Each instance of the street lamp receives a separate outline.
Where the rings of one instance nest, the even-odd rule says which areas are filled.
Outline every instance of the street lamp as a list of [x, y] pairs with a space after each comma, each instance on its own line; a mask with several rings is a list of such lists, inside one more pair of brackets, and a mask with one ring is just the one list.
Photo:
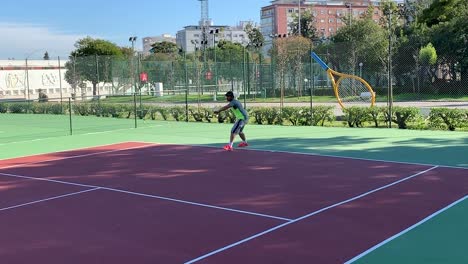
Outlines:
[[361, 62], [359, 63], [360, 71], [360, 76], [362, 79], [362, 71], [363, 63]]
[[26, 69], [26, 86], [27, 90], [25, 94], [25, 98], [27, 95], [27, 100], [30, 100], [30, 88], [29, 73], [28, 69], [29, 71], [28, 59], [34, 54], [38, 51], [42, 50], [40, 49], [35, 49], [35, 50], [26, 55], [25, 63]]
[[216, 44], [216, 37], [219, 32], [219, 29], [214, 29], [210, 30], [210, 35], [214, 36], [213, 37], [213, 41], [214, 57], [214, 68], [215, 80], [215, 84], [214, 101], [217, 101], [218, 83], [217, 63]]
[[135, 36], [133, 36], [129, 38], [129, 42], [133, 43], [132, 44], [132, 51], [135, 52], [134, 45], [135, 41], [136, 43], [137, 37]]
[[349, 11], [349, 22], [351, 26], [352, 20], [352, 4], [350, 2], [346, 2], [345, 5], [349, 10], [348, 13]]
[[299, 36], [302, 36], [301, 29], [301, 0], [298, 0], [298, 32]]
[[136, 93], [136, 80], [134, 72], [134, 58], [133, 58], [135, 54], [135, 43], [137, 39], [137, 37], [136, 36], [133, 36], [129, 37], [129, 42], [133, 43], [132, 44], [132, 51], [131, 66], [132, 76], [134, 83], [134, 93]]

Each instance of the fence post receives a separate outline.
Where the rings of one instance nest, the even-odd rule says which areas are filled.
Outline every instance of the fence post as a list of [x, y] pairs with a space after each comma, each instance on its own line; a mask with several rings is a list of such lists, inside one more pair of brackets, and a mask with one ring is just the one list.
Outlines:
[[133, 94], [134, 100], [134, 124], [135, 122], [134, 126], [136, 130], [137, 127], [137, 100], [136, 96], [137, 96], [136, 90]]
[[62, 81], [61, 66], [60, 56], [58, 56], [58, 62], [59, 78], [60, 94], [60, 101], [61, 107], [61, 111], [63, 111], [63, 93], [62, 89], [63, 89], [62, 85]]
[[188, 113], [188, 96], [189, 90], [188, 75], [187, 60], [186, 55], [186, 51], [184, 51], [184, 62], [185, 80], [185, 97], [186, 115], [186, 122], [190, 121], [189, 120]]
[[[310, 56], [310, 75], [311, 75], [309, 79], [310, 93], [310, 107], [311, 113], [310, 111], [311, 119], [311, 126], [313, 126], [313, 94], [315, 83], [315, 76], [313, 64], [313, 59], [311, 55]], [[309, 54], [312, 54], [312, 46], [311, 44]]]
[[72, 110], [71, 99], [70, 97], [68, 101], [69, 111], [69, 121], [70, 135], [73, 135], [72, 120]]

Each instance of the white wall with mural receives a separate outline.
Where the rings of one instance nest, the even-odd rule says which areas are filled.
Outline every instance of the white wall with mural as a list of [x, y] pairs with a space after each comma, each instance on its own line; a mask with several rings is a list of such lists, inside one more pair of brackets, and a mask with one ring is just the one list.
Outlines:
[[[16, 60], [0, 60], [0, 99], [37, 99], [40, 89], [50, 98], [66, 98], [71, 97], [74, 92], [70, 84], [65, 81], [65, 76], [66, 70], [64, 67], [66, 61], [48, 60]], [[92, 96], [92, 83], [87, 83], [84, 89], [79, 88], [75, 91], [77, 97], [82, 96]], [[109, 94], [112, 90], [112, 84], [107, 84], [101, 83], [99, 86], [99, 94]]]

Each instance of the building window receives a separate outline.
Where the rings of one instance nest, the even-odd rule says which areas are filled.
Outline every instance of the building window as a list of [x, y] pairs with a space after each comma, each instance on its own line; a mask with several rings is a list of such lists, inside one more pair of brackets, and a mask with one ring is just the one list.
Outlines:
[[321, 19], [320, 22], [323, 23], [326, 21], [323, 19]]
[[325, 10], [320, 10], [320, 14], [325, 14]]
[[198, 34], [194, 34], [194, 37], [198, 38], [200, 35]]
[[342, 23], [342, 20], [338, 18], [337, 21], [337, 23]]
[[335, 30], [333, 28], [329, 28], [329, 32], [333, 32]]
[[328, 22], [331, 23], [335, 22], [334, 21], [334, 19], [330, 18]]
[[294, 9], [288, 9], [288, 13], [294, 13]]

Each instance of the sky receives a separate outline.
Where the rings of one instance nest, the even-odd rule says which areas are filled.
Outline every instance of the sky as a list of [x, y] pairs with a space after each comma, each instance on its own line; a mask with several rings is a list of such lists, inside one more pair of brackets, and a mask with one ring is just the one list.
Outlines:
[[[52, 59], [58, 56], [67, 57], [78, 39], [89, 36], [108, 40], [120, 46], [132, 46], [128, 40], [129, 36], [138, 36], [136, 48], [142, 50], [142, 37], [155, 36], [168, 33], [175, 36], [176, 32], [185, 26], [198, 24], [200, 17], [200, 2], [196, 0], [77, 0], [15, 0], [13, 1], [2, 1], [0, 15], [0, 60], [12, 58], [17, 59], [38, 59], [43, 57], [46, 50]], [[209, 15], [215, 24], [232, 26], [237, 25], [239, 21], [251, 20], [259, 24], [261, 7], [269, 5], [270, 0], [209, 0]]]

